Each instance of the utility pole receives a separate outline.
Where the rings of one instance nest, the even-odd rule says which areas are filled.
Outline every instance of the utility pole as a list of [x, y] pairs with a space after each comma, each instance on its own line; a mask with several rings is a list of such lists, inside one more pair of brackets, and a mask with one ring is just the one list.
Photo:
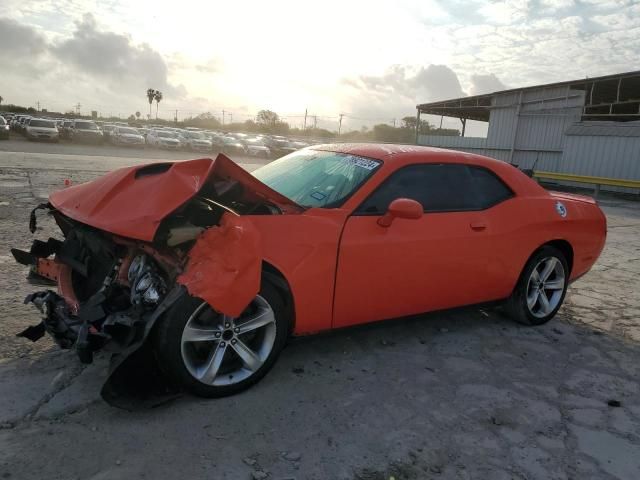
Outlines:
[[36, 102], [37, 106], [37, 111], [40, 111], [40, 102], [38, 101]]
[[303, 127], [303, 131], [306, 131], [307, 114], [307, 109], [305, 109], [304, 122]]
[[393, 127], [396, 128], [396, 118], [394, 118], [393, 121]]
[[76, 109], [76, 114], [79, 115], [80, 115], [80, 112], [81, 104], [78, 102], [75, 107]]
[[178, 111], [176, 108], [174, 116], [174, 123], [177, 124], [178, 122]]
[[344, 116], [344, 114], [340, 113], [339, 116], [339, 123], [338, 136], [340, 136], [341, 132], [341, 128], [342, 120]]

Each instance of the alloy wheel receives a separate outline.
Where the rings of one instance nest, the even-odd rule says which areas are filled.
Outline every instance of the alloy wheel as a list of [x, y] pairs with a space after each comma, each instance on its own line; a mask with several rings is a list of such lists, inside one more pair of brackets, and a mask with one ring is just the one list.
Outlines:
[[565, 271], [562, 262], [557, 258], [552, 256], [544, 258], [536, 265], [532, 271], [527, 284], [527, 297], [526, 295], [527, 306], [531, 314], [538, 318], [544, 318], [553, 312], [558, 306], [561, 300], [566, 284]]
[[188, 320], [183, 330], [181, 341], [181, 354], [185, 367], [194, 378], [205, 384], [215, 386], [226, 386], [238, 383], [248, 378], [261, 368], [273, 349], [276, 336], [276, 319], [270, 304], [259, 294], [238, 318], [229, 317], [216, 312], [204, 302], [195, 310]]

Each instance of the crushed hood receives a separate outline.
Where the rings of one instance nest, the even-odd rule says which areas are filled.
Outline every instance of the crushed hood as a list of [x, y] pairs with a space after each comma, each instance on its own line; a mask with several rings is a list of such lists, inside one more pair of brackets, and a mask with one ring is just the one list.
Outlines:
[[302, 207], [261, 182], [223, 154], [219, 154], [215, 160], [208, 158], [186, 161], [155, 163], [119, 169], [89, 182], [54, 192], [49, 197], [50, 204], [63, 214], [77, 221], [114, 234], [144, 241], [152, 242], [161, 222], [174, 211], [191, 199], [212, 179], [230, 179], [238, 182], [253, 195], [277, 205], [286, 213], [302, 211]]

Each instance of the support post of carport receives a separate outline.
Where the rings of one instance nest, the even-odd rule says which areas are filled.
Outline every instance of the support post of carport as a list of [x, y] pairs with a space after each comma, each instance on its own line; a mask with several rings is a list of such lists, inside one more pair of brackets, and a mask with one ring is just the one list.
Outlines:
[[420, 124], [420, 118], [421, 112], [419, 108], [417, 110], [416, 123], [415, 140], [415, 144], [418, 145], [419, 144]]
[[462, 131], [461, 136], [463, 137], [465, 136], [466, 124], [467, 119], [465, 118], [460, 118], [460, 120], [462, 124]]

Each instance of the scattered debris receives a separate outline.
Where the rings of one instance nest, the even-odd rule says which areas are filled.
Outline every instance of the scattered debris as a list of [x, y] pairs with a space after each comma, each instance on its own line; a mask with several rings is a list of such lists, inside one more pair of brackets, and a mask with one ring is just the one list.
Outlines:
[[253, 471], [251, 475], [253, 480], [264, 480], [268, 478], [268, 474], [262, 471], [256, 470], [257, 471]]
[[0, 430], [8, 429], [12, 429], [16, 426], [11, 422], [2, 422], [4, 423], [0, 423]]
[[299, 375], [304, 373], [305, 371], [303, 367], [294, 367], [292, 370], [293, 373]]
[[243, 461], [246, 465], [251, 466], [255, 466], [257, 462], [255, 459], [248, 457], [246, 458], [244, 458]]
[[301, 454], [298, 452], [284, 452], [282, 455], [283, 458], [289, 461], [299, 461], [301, 458]]
[[611, 399], [607, 401], [607, 404], [608, 406], [616, 408], [621, 407], [621, 403], [619, 400]]
[[499, 418], [495, 417], [492, 416], [491, 419], [492, 424], [499, 426], [503, 424], [501, 420]]
[[552, 332], [559, 335], [563, 335], [564, 333], [563, 331], [559, 329], [554, 327], [553, 329], [552, 327]]
[[115, 462], [116, 465], [119, 466], [123, 463], [122, 462], [120, 459], [117, 459]]

